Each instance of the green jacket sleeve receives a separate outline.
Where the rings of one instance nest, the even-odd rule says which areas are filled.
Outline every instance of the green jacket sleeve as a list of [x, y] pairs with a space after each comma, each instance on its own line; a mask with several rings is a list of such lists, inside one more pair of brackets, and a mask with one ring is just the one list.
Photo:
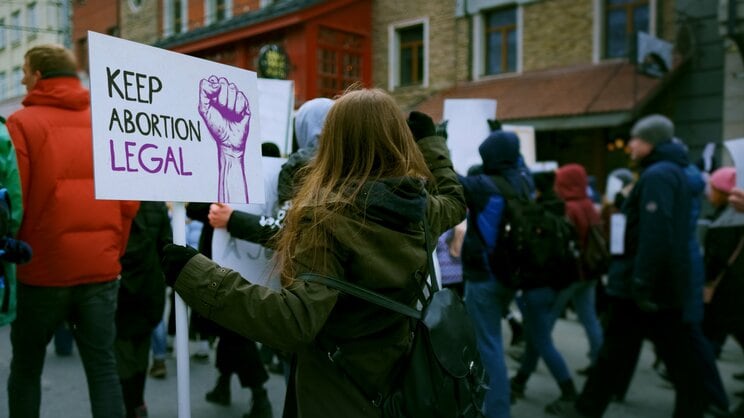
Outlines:
[[245, 281], [237, 272], [221, 267], [202, 255], [196, 255], [185, 266], [174, 286], [185, 302], [200, 314], [242, 335], [283, 351], [293, 352], [310, 345], [325, 323], [336, 302], [338, 292], [321, 285], [298, 281], [278, 291]]
[[23, 214], [22, 195], [20, 177], [16, 155], [14, 147], [7, 130], [3, 124], [0, 124], [0, 182], [8, 191], [11, 203], [11, 233], [15, 236], [20, 227]]
[[418, 144], [423, 154], [427, 164], [434, 177], [435, 181], [429, 188], [429, 198], [427, 212], [427, 217], [434, 237], [438, 237], [445, 231], [458, 224], [466, 217], [466, 207], [463, 187], [459, 182], [451, 161], [449, 151], [443, 138], [439, 137], [427, 137], [419, 140]]

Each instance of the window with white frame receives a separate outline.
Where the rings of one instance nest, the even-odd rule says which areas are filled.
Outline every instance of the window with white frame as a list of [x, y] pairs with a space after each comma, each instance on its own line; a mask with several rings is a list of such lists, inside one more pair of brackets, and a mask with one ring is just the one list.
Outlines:
[[14, 96], [22, 95], [24, 86], [22, 85], [23, 73], [21, 67], [14, 67], [12, 74], [11, 88]]
[[493, 75], [514, 72], [517, 70], [517, 9], [514, 5], [513, 7], [503, 8], [488, 11], [483, 13], [484, 47], [484, 75]]
[[514, 4], [482, 10], [473, 16], [473, 33], [472, 76], [474, 80], [485, 76], [489, 76], [512, 73], [521, 71], [521, 25], [522, 14], [521, 7]]
[[632, 50], [631, 46], [637, 32], [642, 31], [653, 35], [655, 31], [654, 23], [655, 5], [655, 0], [601, 0], [600, 13], [603, 25], [602, 42], [602, 57], [607, 58], [627, 58]]
[[19, 44], [21, 40], [21, 31], [20, 29], [21, 25], [20, 10], [15, 10], [11, 15], [10, 25], [12, 26], [10, 40], [12, 44]]
[[428, 87], [429, 63], [429, 45], [428, 38], [429, 24], [428, 19], [419, 19], [389, 26], [389, 61], [390, 65], [389, 76], [389, 87], [392, 91], [395, 87], [413, 86]]
[[4, 99], [8, 97], [7, 92], [7, 76], [5, 71], [0, 71], [0, 100]]
[[207, 25], [228, 19], [232, 17], [232, 0], [205, 0], [205, 25]]
[[[26, 26], [30, 28], [37, 28], [37, 5], [35, 2], [28, 4], [26, 11]], [[36, 32], [32, 31], [29, 34], [29, 38], [33, 38], [36, 36]]]
[[167, 36], [184, 32], [188, 30], [188, 0], [164, 0], [163, 17], [164, 36]]

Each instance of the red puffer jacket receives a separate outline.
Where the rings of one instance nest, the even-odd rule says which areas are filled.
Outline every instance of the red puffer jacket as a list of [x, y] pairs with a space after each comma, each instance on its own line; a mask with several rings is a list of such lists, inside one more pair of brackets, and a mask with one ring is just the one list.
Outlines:
[[29, 285], [58, 287], [115, 280], [121, 270], [119, 259], [125, 249], [132, 220], [139, 206], [139, 202], [95, 200], [94, 193], [91, 118], [89, 93], [75, 77], [59, 77], [39, 80], [23, 101], [24, 108], [11, 115], [7, 122], [7, 127], [16, 149], [22, 186], [24, 216], [18, 236], [33, 248], [32, 262], [18, 267], [18, 281]]

